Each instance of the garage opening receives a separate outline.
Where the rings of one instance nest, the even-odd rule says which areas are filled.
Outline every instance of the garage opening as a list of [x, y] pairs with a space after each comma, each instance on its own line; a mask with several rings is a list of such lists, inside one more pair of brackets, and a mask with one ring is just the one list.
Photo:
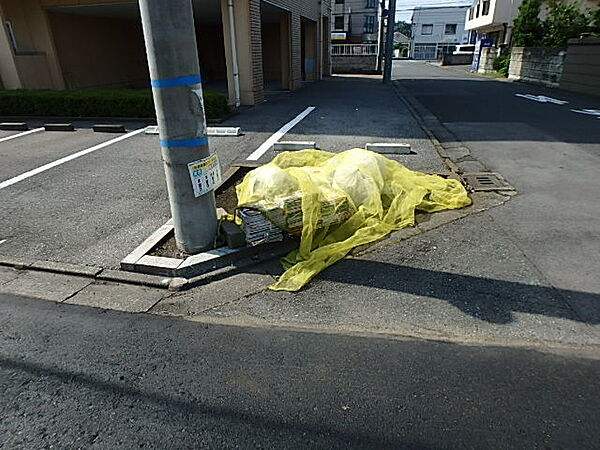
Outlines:
[[287, 11], [272, 5], [263, 1], [261, 4], [261, 25], [263, 76], [264, 86], [265, 91], [283, 90], [287, 90], [291, 89], [291, 38], [290, 32], [291, 24], [291, 14]]
[[[69, 89], [80, 89], [149, 88], [149, 77], [141, 21], [137, 1], [130, 2], [56, 7], [48, 8], [47, 12], [66, 86]], [[219, 0], [194, 0], [194, 9], [201, 73], [205, 89], [226, 93], [227, 89], [226, 67], [220, 4]]]

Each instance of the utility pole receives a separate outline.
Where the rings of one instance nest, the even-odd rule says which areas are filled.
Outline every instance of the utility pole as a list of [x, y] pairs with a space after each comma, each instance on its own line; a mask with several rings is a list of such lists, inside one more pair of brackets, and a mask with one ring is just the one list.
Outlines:
[[392, 74], [393, 52], [394, 48], [394, 32], [395, 24], [396, 4], [396, 0], [389, 0], [388, 22], [387, 27], [385, 64], [383, 80], [384, 83], [388, 83], [391, 82]]
[[383, 55], [385, 50], [384, 41], [385, 16], [386, 9], [385, 8], [385, 0], [381, 0], [380, 4], [381, 8], [381, 18], [379, 26], [379, 45], [378, 54], [377, 65], [376, 69], [377, 73], [382, 73], [383, 69], [382, 65], [383, 61]]
[[218, 159], [209, 150], [196, 38], [191, 0], [140, 0], [139, 2], [154, 100], [159, 128], [161, 148], [177, 245], [180, 250], [189, 253], [196, 253], [213, 247], [217, 229], [214, 189], [221, 177]]

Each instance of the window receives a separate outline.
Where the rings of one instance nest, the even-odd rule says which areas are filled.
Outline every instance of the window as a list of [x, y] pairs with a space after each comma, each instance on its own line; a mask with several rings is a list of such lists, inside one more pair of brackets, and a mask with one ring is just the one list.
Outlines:
[[364, 16], [364, 33], [374, 33], [376, 17], [372, 16], [368, 15], [370, 16]]
[[344, 16], [335, 16], [334, 25], [334, 29], [337, 30], [344, 30]]
[[474, 13], [474, 9], [473, 8], [469, 8], [469, 20], [473, 20]]
[[365, 0], [365, 7], [366, 9], [375, 8], [377, 7], [377, 0]]
[[13, 51], [16, 55], [19, 51], [19, 50], [17, 42], [12, 25], [11, 21], [6, 21], [5, 24], [7, 30], [8, 36], [10, 40]]
[[345, 0], [335, 0], [335, 4], [344, 4], [345, 2]]
[[424, 35], [432, 35], [433, 33], [433, 24], [423, 24], [422, 27], [421, 34]]
[[483, 2], [482, 16], [483, 14], [484, 16], [489, 14], [490, 6], [490, 2], [491, 1], [487, 0]]
[[445, 35], [456, 35], [457, 29], [457, 24], [446, 24], [445, 27]]
[[480, 15], [480, 4], [479, 2], [476, 6], [476, 10], [475, 17], [479, 17]]

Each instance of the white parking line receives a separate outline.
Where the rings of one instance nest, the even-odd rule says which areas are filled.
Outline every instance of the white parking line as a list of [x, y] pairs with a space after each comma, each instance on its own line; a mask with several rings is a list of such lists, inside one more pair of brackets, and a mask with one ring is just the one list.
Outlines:
[[38, 132], [44, 130], [44, 128], [37, 128], [31, 130], [13, 135], [8, 136], [3, 138], [0, 138], [0, 142], [3, 142], [18, 138], [27, 135]]
[[113, 139], [57, 160], [32, 170], [0, 183], [0, 190], [10, 186], [31, 177], [41, 173], [50, 169], [88, 154], [129, 138], [136, 135], [144, 132], [146, 128], [141, 128]]
[[6, 239], [2, 239], [4, 240], [0, 240], [0, 244], [2, 244], [6, 242], [8, 240]]
[[295, 126], [317, 108], [312, 106], [305, 109], [304, 111], [291, 121], [286, 124], [282, 127], [268, 139], [257, 149], [246, 159], [252, 161], [256, 161], [262, 157], [273, 145], [276, 142]]

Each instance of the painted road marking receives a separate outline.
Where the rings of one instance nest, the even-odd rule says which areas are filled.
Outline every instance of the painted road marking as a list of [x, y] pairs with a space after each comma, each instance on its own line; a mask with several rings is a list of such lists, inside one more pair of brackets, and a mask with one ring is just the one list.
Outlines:
[[291, 121], [286, 124], [282, 127], [268, 139], [257, 149], [246, 159], [252, 161], [256, 161], [262, 157], [266, 152], [288, 132], [312, 112], [317, 108], [312, 106], [307, 108], [300, 114]]
[[532, 94], [515, 94], [515, 96], [524, 98], [542, 103], [551, 103], [561, 105], [567, 104], [569, 102], [565, 101], [559, 100], [549, 97], [543, 96], [542, 95], [536, 96]]
[[0, 240], [0, 244], [2, 244], [6, 242], [8, 240], [6, 239], [2, 239], [4, 240]]
[[600, 120], [600, 110], [588, 109], [577, 110], [575, 109], [571, 109], [571, 111], [576, 113], [590, 115], [598, 117]]
[[93, 152], [104, 148], [144, 132], [146, 128], [139, 129], [100, 144], [62, 158], [32, 170], [0, 183], [0, 190], [10, 186], [26, 179], [73, 160]]
[[13, 135], [8, 136], [3, 138], [0, 138], [0, 142], [3, 142], [18, 138], [23, 136], [42, 131], [44, 131], [44, 128], [37, 128], [31, 130]]

